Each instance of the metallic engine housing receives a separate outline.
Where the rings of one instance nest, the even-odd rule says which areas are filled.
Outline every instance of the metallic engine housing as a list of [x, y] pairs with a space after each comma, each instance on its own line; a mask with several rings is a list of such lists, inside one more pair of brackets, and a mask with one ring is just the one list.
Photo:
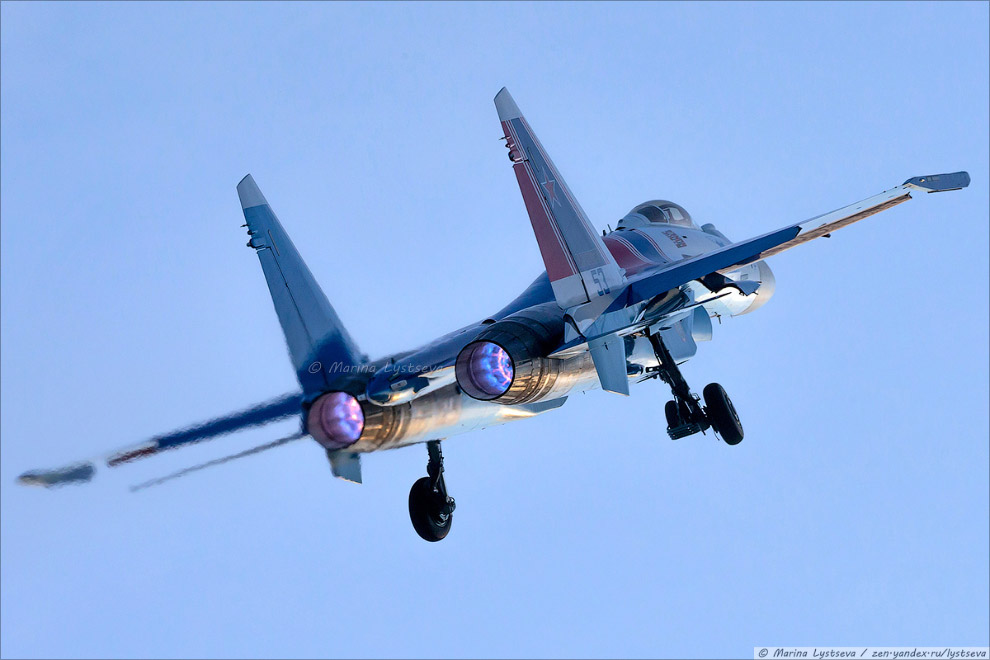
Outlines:
[[[411, 403], [388, 407], [378, 406], [366, 401], [359, 401], [364, 423], [360, 436], [354, 444], [360, 443], [377, 449], [388, 442], [396, 440], [405, 434], [412, 414]], [[362, 379], [351, 379], [338, 385], [342, 385], [340, 389], [324, 393], [315, 400], [306, 412], [306, 431], [323, 446], [331, 450], [342, 449], [327, 434], [320, 422], [320, 409], [327, 402], [329, 395], [343, 391], [356, 397], [360, 391]]]
[[[458, 384], [465, 393], [478, 400], [489, 400], [508, 405], [534, 402], [543, 399], [553, 389], [561, 371], [562, 361], [545, 357], [563, 341], [564, 327], [564, 313], [556, 303], [545, 303], [522, 310], [490, 325], [459, 352], [455, 365], [455, 373]], [[513, 379], [508, 389], [502, 395], [492, 396], [476, 388], [467, 372], [469, 359], [472, 350], [480, 341], [494, 343], [507, 352], [513, 363]]]

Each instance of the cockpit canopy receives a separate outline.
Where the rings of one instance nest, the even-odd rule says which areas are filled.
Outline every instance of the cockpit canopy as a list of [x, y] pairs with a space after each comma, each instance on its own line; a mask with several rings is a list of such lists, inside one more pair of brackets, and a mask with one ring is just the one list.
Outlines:
[[656, 224], [665, 224], [686, 227], [695, 227], [690, 215], [684, 208], [677, 204], [666, 200], [654, 200], [635, 206], [618, 224], [618, 228], [626, 228]]

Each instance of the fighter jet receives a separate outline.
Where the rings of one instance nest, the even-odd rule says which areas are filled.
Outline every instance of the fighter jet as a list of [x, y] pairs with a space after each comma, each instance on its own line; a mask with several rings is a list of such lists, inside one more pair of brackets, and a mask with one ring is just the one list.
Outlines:
[[[477, 429], [527, 418], [562, 407], [571, 395], [597, 388], [628, 396], [630, 384], [658, 378], [669, 386], [672, 398], [665, 405], [667, 432], [672, 440], [710, 431], [727, 445], [737, 445], [745, 435], [739, 416], [723, 386], [710, 382], [698, 396], [684, 378], [680, 367], [696, 353], [698, 343], [712, 339], [712, 320], [755, 312], [773, 296], [776, 280], [765, 260], [911, 199], [912, 194], [957, 190], [970, 185], [967, 172], [912, 177], [898, 186], [836, 210], [736, 243], [711, 224], [697, 225], [688, 211], [672, 201], [652, 200], [634, 206], [611, 231], [597, 231], [507, 90], [503, 88], [494, 98], [506, 150], [546, 269], [519, 296], [490, 316], [413, 350], [370, 360], [347, 331], [253, 178], [248, 174], [237, 186], [251, 249], [258, 255], [301, 389], [259, 405], [113, 453], [105, 459], [108, 468], [246, 428], [294, 417], [301, 422], [298, 434], [184, 471], [180, 474], [307, 437], [324, 447], [334, 476], [360, 483], [362, 454], [425, 442], [428, 450], [427, 475], [414, 482], [407, 501], [414, 529], [425, 540], [435, 542], [448, 536], [456, 503], [445, 485], [441, 440]], [[76, 464], [68, 469], [25, 473], [21, 482], [51, 486], [90, 479], [92, 464]], [[175, 475], [138, 486], [158, 484]]]

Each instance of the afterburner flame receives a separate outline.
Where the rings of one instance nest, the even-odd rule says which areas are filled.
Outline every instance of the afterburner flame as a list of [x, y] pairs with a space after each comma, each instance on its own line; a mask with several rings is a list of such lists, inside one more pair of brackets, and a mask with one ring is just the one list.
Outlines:
[[492, 342], [483, 341], [477, 343], [471, 350], [468, 360], [468, 372], [471, 383], [486, 395], [496, 397], [506, 392], [512, 383], [514, 375], [514, 368], [511, 358], [503, 348]]
[[345, 448], [357, 442], [364, 429], [365, 418], [359, 402], [354, 396], [344, 392], [331, 392], [320, 397], [313, 405], [309, 413], [308, 428], [311, 435], [325, 447], [332, 450]]

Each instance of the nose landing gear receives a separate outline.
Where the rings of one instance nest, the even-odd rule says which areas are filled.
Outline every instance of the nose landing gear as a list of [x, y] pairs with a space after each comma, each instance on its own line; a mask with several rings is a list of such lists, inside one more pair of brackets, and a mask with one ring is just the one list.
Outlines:
[[659, 364], [656, 374], [670, 386], [674, 399], [665, 404], [665, 415], [668, 426], [667, 432], [671, 439], [683, 438], [711, 428], [729, 445], [737, 445], [743, 438], [743, 428], [733, 405], [724, 389], [717, 383], [711, 383], [704, 388], [703, 393], [705, 406], [702, 406], [700, 397], [692, 392], [660, 336], [650, 333], [649, 337]]
[[429, 455], [427, 468], [428, 476], [417, 480], [413, 485], [409, 494], [409, 512], [414, 529], [420, 537], [429, 542], [437, 542], [446, 537], [450, 530], [455, 503], [454, 499], [448, 495], [443, 475], [443, 459], [439, 440], [426, 442]]

